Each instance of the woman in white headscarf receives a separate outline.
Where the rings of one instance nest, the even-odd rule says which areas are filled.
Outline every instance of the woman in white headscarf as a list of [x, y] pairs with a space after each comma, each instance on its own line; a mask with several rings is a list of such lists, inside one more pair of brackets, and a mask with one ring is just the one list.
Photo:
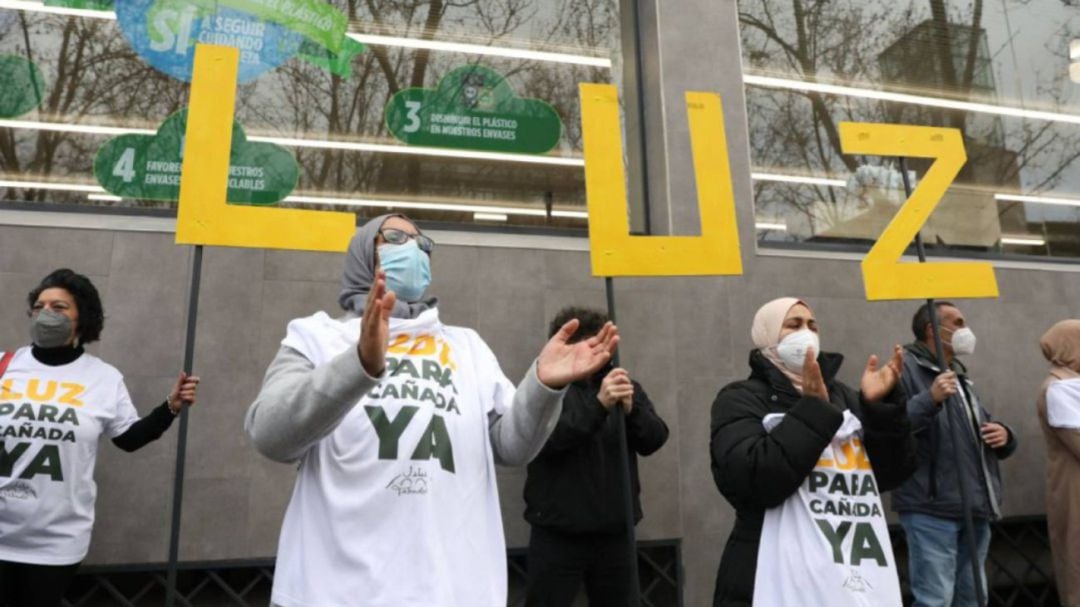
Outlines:
[[1051, 364], [1050, 374], [1041, 387], [1037, 405], [1037, 412], [1047, 445], [1046, 480], [1046, 507], [1056, 584], [1061, 605], [1068, 607], [1080, 607], [1080, 320], [1061, 320], [1042, 336], [1040, 344], [1044, 356]]
[[507, 593], [505, 547], [494, 464], [525, 465], [540, 451], [558, 420], [566, 385], [590, 376], [609, 361], [619, 339], [610, 321], [593, 338], [568, 344], [579, 323], [571, 319], [551, 338], [516, 389], [504, 376], [493, 353], [474, 330], [442, 324], [436, 299], [425, 296], [431, 276], [430, 259], [434, 243], [403, 215], [383, 215], [360, 227], [347, 252], [340, 303], [346, 314], [337, 320], [322, 312], [292, 321], [246, 418], [245, 429], [259, 452], [274, 460], [299, 463], [299, 472], [282, 527], [271, 602], [279, 607], [313, 607], [362, 604], [367, 607], [504, 607]]
[[896, 345], [891, 361], [879, 368], [877, 356], [869, 357], [858, 392], [835, 378], [844, 357], [820, 351], [817, 320], [808, 305], [795, 297], [769, 301], [756, 313], [751, 331], [755, 349], [750, 352], [751, 377], [725, 386], [712, 406], [711, 441], [712, 472], [719, 490], [738, 513], [720, 564], [714, 598], [714, 606], [754, 605], [760, 607], [775, 605], [899, 605], [900, 596], [879, 493], [896, 486], [915, 469], [914, 446], [901, 392], [897, 387], [902, 361], [902, 350]]

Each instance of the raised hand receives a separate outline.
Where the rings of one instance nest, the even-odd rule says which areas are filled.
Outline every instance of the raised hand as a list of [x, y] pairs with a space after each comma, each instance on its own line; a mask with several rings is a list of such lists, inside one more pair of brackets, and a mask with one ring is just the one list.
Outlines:
[[869, 402], [878, 402], [887, 396], [893, 389], [901, 376], [903, 360], [903, 351], [900, 345], [895, 345], [893, 355], [887, 364], [879, 368], [877, 355], [870, 356], [862, 377], [860, 387], [863, 398]]
[[195, 404], [197, 396], [197, 388], [200, 378], [181, 371], [167, 398], [167, 403], [170, 409], [174, 414], [178, 413], [184, 404], [190, 406]]
[[537, 364], [537, 372], [540, 382], [551, 388], [560, 389], [573, 382], [590, 376], [601, 368], [611, 359], [619, 340], [617, 328], [610, 321], [593, 337], [572, 344], [567, 343], [579, 326], [578, 319], [573, 319], [568, 322], [549, 340], [540, 353]]
[[803, 366], [803, 394], [807, 396], [814, 396], [829, 403], [829, 394], [819, 365], [817, 361], [817, 354], [813, 348], [808, 348], [806, 354]]
[[604, 377], [597, 397], [603, 407], [609, 411], [617, 404], [621, 404], [628, 415], [631, 411], [634, 388], [627, 371], [621, 368], [615, 368]]
[[386, 273], [377, 267], [375, 279], [369, 292], [361, 322], [361, 333], [357, 347], [357, 352], [365, 372], [372, 377], [379, 377], [385, 369], [385, 360], [389, 339], [389, 320], [396, 301], [396, 294], [386, 289]]

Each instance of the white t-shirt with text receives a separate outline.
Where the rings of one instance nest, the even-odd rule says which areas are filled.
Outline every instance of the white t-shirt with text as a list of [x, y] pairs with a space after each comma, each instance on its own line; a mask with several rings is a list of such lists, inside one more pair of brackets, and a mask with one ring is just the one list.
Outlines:
[[[311, 447], [301, 459], [299, 473], [281, 530], [272, 602], [283, 607], [502, 607], [506, 605], [506, 557], [493, 454], [488, 432], [490, 413], [502, 414], [510, 407], [515, 389], [503, 374], [492, 352], [473, 330], [442, 325], [434, 308], [413, 319], [391, 319], [386, 378], [357, 403], [330, 434]], [[360, 319], [340, 321], [321, 313], [290, 322], [283, 344], [300, 352], [317, 366], [354, 347], [360, 331]]]
[[121, 435], [139, 419], [120, 372], [93, 355], [85, 353], [71, 363], [55, 366], [44, 365], [33, 357], [30, 346], [18, 350], [0, 381], [0, 560], [43, 565], [67, 565], [80, 562], [88, 551], [94, 519], [96, 484], [93, 477], [99, 440], [102, 434], [112, 438]]
[[[830, 607], [835, 605], [899, 607], [902, 603], [895, 561], [883, 509], [870, 462], [862, 442], [862, 424], [850, 411], [845, 411], [842, 424], [799, 489], [782, 504], [765, 512], [758, 555], [753, 603], [757, 607], [797, 605], [807, 607]], [[769, 432], [782, 420], [785, 414], [768, 414], [761, 422]]]

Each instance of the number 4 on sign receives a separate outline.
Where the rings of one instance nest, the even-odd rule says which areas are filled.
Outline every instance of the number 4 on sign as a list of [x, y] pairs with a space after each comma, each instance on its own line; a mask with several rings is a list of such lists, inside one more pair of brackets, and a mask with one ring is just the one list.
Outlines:
[[843, 153], [893, 157], [914, 157], [935, 159], [930, 168], [861, 263], [867, 300], [894, 300], [940, 298], [994, 298], [998, 296], [998, 288], [992, 265], [986, 262], [938, 262], [926, 263], [900, 262], [902, 256], [940, 201], [966, 161], [966, 155], [960, 131], [956, 129], [888, 124], [840, 123], [839, 128]]
[[127, 147], [114, 166], [112, 173], [114, 176], [119, 177], [126, 183], [131, 183], [136, 175], [134, 166], [135, 152], [135, 148]]

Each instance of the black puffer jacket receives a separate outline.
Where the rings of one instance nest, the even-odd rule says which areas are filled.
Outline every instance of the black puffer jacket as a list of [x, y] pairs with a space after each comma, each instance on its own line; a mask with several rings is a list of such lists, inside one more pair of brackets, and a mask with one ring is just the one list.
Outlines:
[[[788, 378], [756, 349], [750, 354], [751, 377], [731, 384], [721, 390], [713, 403], [711, 426], [711, 452], [713, 476], [720, 491], [736, 510], [736, 521], [719, 566], [713, 606], [749, 606], [752, 602], [759, 543], [765, 510], [780, 505], [801, 486], [842, 423], [844, 409], [850, 409], [863, 423], [863, 439], [879, 490], [885, 491], [896, 487], [916, 469], [914, 442], [904, 406], [904, 395], [899, 386], [881, 403], [865, 403], [858, 392], [835, 379], [843, 360], [840, 354], [822, 353], [818, 358], [832, 404], [815, 397], [799, 395]], [[786, 413], [785, 419], [769, 433], [764, 428], [761, 421], [768, 413]]]
[[[572, 383], [564, 398], [561, 414], [556, 426], [541, 452], [528, 466], [524, 495], [526, 503], [525, 518], [530, 524], [566, 534], [620, 533], [627, 529], [617, 419], [597, 400], [603, 379], [611, 369], [610, 365], [589, 379]], [[624, 418], [630, 468], [635, 524], [642, 519], [637, 455], [647, 456], [659, 449], [667, 440], [669, 431], [640, 384], [633, 382], [635, 388], [631, 413]]]

